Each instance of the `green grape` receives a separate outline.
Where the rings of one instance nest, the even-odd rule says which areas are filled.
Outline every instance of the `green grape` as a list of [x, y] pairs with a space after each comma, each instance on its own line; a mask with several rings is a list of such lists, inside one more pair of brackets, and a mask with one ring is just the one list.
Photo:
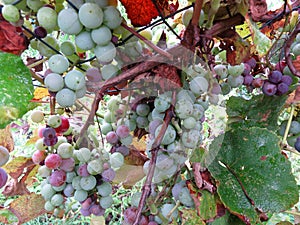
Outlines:
[[194, 202], [191, 196], [187, 187], [183, 187], [180, 192], [178, 196], [178, 200], [184, 205], [188, 207], [192, 207], [194, 206]]
[[178, 211], [177, 209], [173, 210], [175, 206], [174, 204], [164, 204], [163, 206], [162, 204], [161, 211], [162, 215], [166, 218], [168, 218], [167, 216], [171, 211], [172, 209], [173, 211], [170, 217], [169, 218], [169, 222], [172, 222], [170, 221], [175, 220], [175, 222], [178, 216]]
[[142, 54], [143, 48], [140, 42], [138, 41], [133, 41], [135, 42], [130, 42], [125, 44], [125, 49], [124, 51], [126, 54], [127, 55], [134, 58], [138, 57]]
[[93, 49], [95, 46], [95, 44], [93, 40], [92, 39], [91, 32], [87, 31], [83, 31], [76, 35], [75, 40], [75, 45], [82, 50], [86, 50], [85, 51]]
[[[38, 50], [40, 54], [46, 57], [50, 57], [55, 54], [57, 53], [51, 49], [40, 41], [39, 40], [37, 47]], [[44, 41], [55, 49], [58, 50], [59, 50], [59, 45], [57, 41], [58, 40], [51, 36], [48, 36], [43, 39], [43, 41]]]
[[120, 139], [121, 143], [126, 146], [127, 146], [127, 147], [131, 145], [133, 140], [133, 136], [131, 135], [127, 135], [129, 136]]
[[[205, 110], [203, 106], [199, 104], [194, 104], [193, 107], [192, 116], [197, 120], [201, 119], [204, 115]], [[189, 129], [193, 129], [191, 128], [186, 128]], [[189, 118], [188, 116], [186, 119]]]
[[298, 43], [294, 45], [291, 50], [292, 50], [292, 52], [295, 56], [299, 56], [300, 54], [300, 43]]
[[221, 90], [223, 95], [225, 95], [229, 94], [231, 90], [231, 86], [227, 83], [222, 83], [221, 86]]
[[219, 79], [223, 79], [227, 78], [228, 74], [228, 71], [226, 66], [222, 64], [217, 64], [219, 65], [215, 65], [214, 68], [215, 73], [221, 78]]
[[96, 187], [97, 180], [96, 179], [93, 175], [89, 175], [91, 176], [81, 177], [80, 183], [80, 187], [81, 186], [83, 190], [88, 191], [89, 191]]
[[50, 200], [52, 197], [56, 192], [53, 188], [51, 184], [45, 184], [41, 190], [41, 194], [45, 200]]
[[201, 140], [201, 134], [198, 130], [192, 129], [193, 130], [183, 131], [181, 138], [181, 140], [184, 146], [187, 148], [193, 149], [197, 147]]
[[300, 122], [293, 120], [295, 121], [292, 121], [290, 126], [289, 133], [294, 134], [299, 134], [300, 132]]
[[99, 45], [98, 45], [94, 48], [94, 52], [99, 62], [108, 63], [112, 61], [116, 55], [116, 48], [112, 42], [107, 43], [109, 44], [103, 46]]
[[76, 178], [76, 172], [72, 171], [73, 172], [67, 172], [66, 175], [66, 183], [72, 183], [72, 182], [74, 178], [75, 176]]
[[112, 34], [110, 29], [106, 26], [104, 25], [96, 29], [93, 29], [91, 33], [92, 40], [97, 44], [100, 45], [108, 45], [112, 38]]
[[187, 118], [191, 116], [193, 112], [193, 105], [189, 100], [183, 99], [179, 99], [176, 103], [175, 108], [175, 112], [177, 116], [181, 119], [183, 119]]
[[59, 206], [63, 204], [64, 200], [64, 198], [62, 194], [56, 194], [54, 195], [53, 195], [50, 201], [53, 206]]
[[100, 185], [99, 185], [96, 187], [99, 195], [102, 195], [100, 196], [105, 197], [111, 194], [112, 192], [112, 185], [108, 182], [104, 182]]
[[64, 80], [61, 75], [60, 75], [56, 73], [49, 73], [44, 80], [45, 87], [51, 91], [53, 92], [57, 92], [63, 89], [64, 85]]
[[161, 170], [166, 170], [170, 169], [173, 164], [174, 164], [174, 160], [167, 155], [165, 154], [161, 154], [157, 156], [156, 167]]
[[198, 96], [208, 91], [208, 89], [209, 85], [207, 80], [203, 77], [196, 77], [192, 79], [189, 84], [190, 88], [190, 89], [194, 94]]
[[113, 203], [113, 199], [112, 196], [108, 195], [110, 196], [102, 197], [100, 199], [100, 205], [103, 209], [107, 209], [111, 207]]
[[100, 174], [103, 170], [103, 162], [99, 159], [95, 159], [89, 162], [88, 163], [87, 169], [88, 171], [91, 175], [95, 175]]
[[86, 83], [85, 81], [85, 77], [83, 73], [77, 70], [72, 70], [68, 72], [64, 78], [65, 85], [69, 88], [75, 91], [80, 89], [84, 87]]
[[73, 177], [72, 184], [72, 185], [75, 190], [81, 190], [82, 188], [80, 185], [81, 177], [79, 176], [75, 176], [77, 177]]
[[50, 201], [46, 201], [44, 207], [45, 210], [49, 212], [53, 211], [55, 208], [55, 206], [51, 204], [51, 202]]
[[17, 22], [20, 18], [20, 13], [17, 7], [13, 5], [4, 5], [2, 8], [2, 15], [4, 19], [10, 22]]
[[44, 2], [39, 0], [27, 0], [26, 2], [28, 7], [31, 9], [32, 9], [33, 12], [37, 12], [39, 8], [41, 8], [44, 4]]
[[88, 192], [84, 190], [76, 190], [74, 193], [74, 199], [80, 202], [85, 201], [88, 196]]
[[66, 8], [68, 9], [64, 9], [59, 12], [57, 20], [58, 20], [58, 25], [61, 30], [65, 33], [70, 35], [74, 34], [76, 35], [80, 33], [83, 27], [84, 26], [80, 23], [79, 18], [77, 12], [72, 8]]
[[145, 116], [144, 117], [148, 115], [150, 111], [150, 106], [146, 104], [142, 103], [144, 104], [138, 104], [136, 108], [136, 111], [137, 115], [141, 116]]
[[30, 115], [31, 120], [36, 123], [39, 123], [43, 121], [44, 119], [44, 112], [40, 110], [34, 110]]
[[58, 192], [63, 191], [66, 186], [66, 183], [62, 184], [64, 185], [59, 186], [55, 187], [57, 186], [52, 186], [55, 191]]
[[104, 118], [105, 122], [110, 123], [114, 123], [116, 119], [115, 114], [113, 112], [109, 111], [107, 111], [106, 113], [105, 111]]
[[[196, 125], [197, 122], [195, 118], [193, 117], [189, 117], [183, 120], [183, 126], [187, 129], [193, 129]], [[197, 117], [200, 118], [202, 117]]]
[[166, 101], [167, 100], [160, 98], [162, 97], [157, 97], [156, 99], [155, 97], [154, 106], [155, 107], [157, 111], [161, 112], [165, 112], [170, 106], [170, 102]]
[[70, 107], [74, 105], [76, 100], [76, 96], [75, 92], [71, 90], [68, 88], [64, 88], [57, 92], [56, 97], [57, 103], [62, 107]]
[[88, 162], [91, 158], [91, 153], [90, 149], [84, 147], [82, 148], [81, 148], [78, 150], [73, 153], [75, 153], [78, 160], [83, 163]]
[[183, 99], [185, 101], [191, 101], [189, 102], [194, 103], [196, 100], [196, 98], [192, 91], [184, 89], [181, 89], [177, 94], [176, 98], [177, 100], [178, 101]]
[[50, 176], [51, 172], [51, 170], [45, 165], [43, 165], [38, 168], [38, 173], [41, 177], [45, 178]]
[[162, 113], [158, 111], [154, 108], [151, 113], [152, 116], [152, 120], [163, 120], [165, 116], [165, 113]]
[[104, 122], [101, 127], [101, 131], [103, 135], [105, 135], [109, 132], [113, 130], [112, 125], [110, 123]]
[[141, 192], [136, 192], [132, 194], [131, 199], [131, 206], [138, 207], [142, 194]]
[[61, 117], [58, 115], [51, 115], [48, 117], [47, 124], [48, 125], [51, 127], [56, 128], [60, 126], [62, 122]]
[[228, 74], [234, 77], [240, 76], [243, 73], [244, 69], [244, 64], [242, 63], [239, 65], [233, 65], [235, 66], [228, 65]]
[[69, 62], [67, 58], [62, 55], [58, 54], [54, 54], [56, 55], [53, 55], [49, 58], [48, 63], [50, 70], [55, 73], [61, 74], [67, 71], [67, 70], [69, 66]]
[[68, 41], [63, 41], [60, 45], [60, 49], [63, 54], [67, 56], [69, 56], [73, 55], [76, 51], [75, 45], [74, 45], [72, 41], [70, 41], [66, 40]]
[[116, 76], [117, 75], [119, 70], [118, 67], [112, 64], [107, 64], [109, 65], [104, 65], [101, 69], [101, 74], [103, 79], [106, 80], [107, 80]]
[[111, 153], [110, 160], [111, 167], [116, 169], [121, 167], [124, 163], [124, 156], [120, 153], [118, 152], [116, 152], [112, 154]]
[[[161, 142], [162, 145], [168, 145], [175, 141], [176, 135], [176, 131], [172, 125], [168, 125], [168, 126]], [[159, 125], [155, 131], [155, 136], [156, 138], [159, 134], [162, 127], [162, 125]]]
[[103, 21], [103, 12], [102, 10], [97, 4], [93, 3], [85, 3], [79, 8], [79, 12], [78, 13], [80, 22], [87, 28], [94, 29], [101, 26], [101, 25]]
[[145, 128], [149, 125], [149, 121], [147, 117], [143, 116], [138, 116], [136, 119], [136, 123], [138, 128]]
[[105, 7], [104, 12], [104, 19], [103, 23], [108, 27], [111, 29], [114, 29], [120, 26], [122, 21], [122, 17], [119, 11], [116, 7], [112, 6], [107, 6], [109, 7]]
[[55, 10], [49, 7], [42, 7], [38, 10], [37, 15], [37, 19], [39, 23], [40, 26], [44, 27], [47, 31], [51, 31], [55, 29], [57, 26], [57, 14]]
[[230, 75], [229, 74], [228, 79], [227, 81], [229, 85], [233, 88], [234, 88], [238, 87], [242, 85], [244, 80], [244, 77], [240, 75], [238, 76], [234, 76]]
[[65, 159], [70, 158], [73, 156], [74, 147], [69, 143], [62, 143], [62, 144], [58, 146], [57, 151], [57, 152], [61, 157], [61, 158]]

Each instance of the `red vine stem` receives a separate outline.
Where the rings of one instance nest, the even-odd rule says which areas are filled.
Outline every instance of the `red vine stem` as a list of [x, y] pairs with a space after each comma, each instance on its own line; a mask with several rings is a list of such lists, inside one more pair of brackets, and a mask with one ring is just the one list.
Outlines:
[[194, 10], [192, 18], [191, 23], [193, 26], [199, 26], [199, 20], [202, 7], [203, 3], [203, 0], [196, 0], [194, 7]]
[[298, 33], [300, 33], [300, 22], [298, 22], [294, 30], [293, 31], [290, 35], [287, 41], [284, 49], [286, 62], [288, 66], [292, 73], [293, 74], [298, 77], [300, 77], [300, 71], [297, 70], [293, 64], [293, 63], [290, 52], [291, 46]]
[[132, 28], [127, 25], [128, 24], [122, 23], [121, 25], [127, 30], [129, 31], [141, 40], [151, 48], [158, 53], [166, 57], [171, 60], [173, 60], [173, 56], [167, 52], [163, 50], [154, 44], [143, 36], [137, 32]]
[[146, 200], [150, 193], [151, 189], [152, 180], [154, 175], [155, 168], [157, 156], [157, 154], [160, 148], [160, 144], [162, 140], [167, 129], [168, 125], [171, 121], [171, 120], [174, 116], [174, 107], [176, 99], [176, 92], [174, 91], [172, 95], [172, 103], [170, 107], [167, 111], [165, 115], [163, 123], [160, 131], [157, 137], [152, 145], [151, 153], [151, 157], [149, 166], [149, 170], [144, 184], [142, 190], [142, 195], [139, 204], [136, 216], [135, 221], [132, 225], [138, 225]]

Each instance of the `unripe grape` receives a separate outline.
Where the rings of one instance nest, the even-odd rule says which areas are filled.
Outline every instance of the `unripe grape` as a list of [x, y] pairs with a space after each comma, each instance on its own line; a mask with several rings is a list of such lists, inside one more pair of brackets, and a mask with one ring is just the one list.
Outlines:
[[92, 175], [88, 175], [90, 176], [82, 177], [81, 176], [80, 185], [81, 186], [83, 190], [88, 191], [89, 191], [95, 188], [97, 183], [97, 182], [96, 178]]
[[55, 10], [49, 7], [42, 7], [38, 10], [37, 15], [37, 19], [39, 23], [39, 25], [43, 27], [47, 30], [51, 31], [55, 29], [57, 25], [57, 14]]
[[103, 170], [103, 164], [101, 160], [97, 159], [96, 159], [94, 160], [93, 160], [89, 162], [88, 163], [87, 169], [90, 174], [92, 175], [96, 175], [102, 172]]
[[63, 88], [63, 89], [57, 92], [56, 97], [57, 102], [60, 106], [65, 107], [70, 107], [74, 105], [76, 100], [76, 96], [75, 92], [71, 90], [68, 88]]
[[121, 167], [124, 163], [124, 157], [121, 153], [117, 152], [113, 153], [110, 157], [110, 163], [112, 168], [117, 168]]
[[64, 79], [64, 81], [67, 87], [75, 91], [80, 89], [84, 87], [86, 82], [85, 81], [85, 77], [83, 73], [79, 71], [75, 70], [72, 70], [67, 73]]
[[107, 80], [116, 76], [117, 75], [119, 70], [117, 66], [110, 64], [106, 65], [104, 65], [101, 69], [101, 74], [103, 79], [106, 80]]
[[27, 0], [26, 2], [28, 7], [34, 11], [32, 12], [37, 12], [39, 8], [41, 8], [44, 4], [44, 2], [39, 0]]
[[116, 55], [116, 49], [113, 43], [111, 42], [106, 45], [102, 46], [101, 45], [97, 45], [94, 49], [94, 52], [99, 62], [108, 63], [112, 61]]
[[103, 23], [108, 27], [111, 29], [114, 29], [121, 25], [122, 19], [121, 15], [119, 11], [116, 7], [112, 6], [107, 6], [109, 7], [105, 7], [104, 12], [104, 19]]
[[20, 13], [17, 7], [13, 5], [4, 5], [2, 8], [2, 15], [4, 19], [10, 22], [17, 22], [20, 18]]
[[42, 122], [44, 119], [44, 115], [43, 111], [39, 110], [35, 110], [31, 113], [30, 117], [33, 122], [38, 123]]
[[67, 56], [69, 56], [73, 55], [76, 51], [75, 45], [74, 45], [72, 41], [67, 41], [69, 40], [62, 42], [60, 45], [60, 49], [63, 54]]
[[113, 203], [113, 199], [112, 196], [108, 195], [110, 196], [102, 197], [100, 199], [100, 205], [103, 209], [107, 209], [111, 207]]
[[51, 115], [48, 117], [47, 124], [51, 127], [56, 128], [60, 126], [61, 124], [61, 117], [58, 115]]
[[63, 204], [64, 200], [64, 199], [63, 195], [59, 194], [54, 194], [56, 195], [53, 195], [50, 201], [52, 205], [57, 206], [59, 206]]
[[103, 12], [102, 10], [97, 4], [93, 3], [85, 3], [79, 8], [79, 12], [78, 13], [80, 22], [87, 28], [93, 29], [98, 27], [101, 26], [101, 25], [103, 21]]
[[9, 152], [7, 148], [3, 146], [0, 146], [0, 167], [4, 165], [8, 162], [9, 158], [10, 157]]
[[[37, 150], [33, 153], [32, 157], [32, 161], [36, 164], [40, 164], [46, 157], [46, 152], [43, 150]], [[0, 147], [1, 149], [1, 145]]]
[[228, 75], [228, 71], [226, 66], [221, 64], [217, 64], [219, 65], [215, 65], [214, 68], [215, 73], [219, 76], [220, 76], [221, 79], [225, 79]]
[[67, 71], [67, 70], [69, 66], [69, 62], [67, 58], [62, 55], [58, 54], [55, 54], [50, 57], [48, 62], [50, 70], [55, 73], [61, 74]]
[[64, 81], [61, 75], [60, 75], [56, 73], [50, 73], [45, 77], [44, 82], [45, 86], [51, 91], [53, 92], [57, 92], [64, 88]]
[[93, 29], [91, 33], [92, 40], [97, 44], [100, 45], [108, 45], [112, 38], [112, 34], [110, 29], [106, 26], [102, 26], [96, 29]]
[[90, 50], [94, 48], [95, 46], [95, 44], [92, 39], [91, 33], [88, 31], [83, 31], [76, 35], [75, 39], [75, 43], [77, 47], [83, 50]]
[[51, 169], [50, 169], [45, 165], [41, 166], [38, 168], [38, 173], [41, 177], [45, 178], [50, 176], [51, 174]]
[[74, 193], [74, 199], [80, 202], [85, 200], [88, 196], [88, 192], [84, 190], [76, 190]]
[[81, 148], [78, 150], [73, 153], [75, 153], [77, 158], [79, 161], [84, 163], [89, 161], [91, 157], [91, 153], [90, 149], [84, 147], [82, 148]]
[[45, 159], [45, 165], [50, 169], [56, 169], [60, 166], [62, 162], [62, 158], [57, 154], [49, 154]]
[[58, 15], [58, 25], [62, 31], [66, 33], [71, 35], [74, 34], [79, 34], [83, 27], [79, 20], [79, 18], [77, 12], [72, 8], [68, 8], [60, 11]]

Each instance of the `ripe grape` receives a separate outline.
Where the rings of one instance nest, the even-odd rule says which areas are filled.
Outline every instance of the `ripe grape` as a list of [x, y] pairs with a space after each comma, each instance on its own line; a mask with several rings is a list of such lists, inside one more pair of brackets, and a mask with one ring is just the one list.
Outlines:
[[66, 180], [66, 172], [62, 170], [57, 170], [53, 172], [52, 173], [49, 178], [49, 181], [52, 186], [56, 186], [56, 187], [60, 186], [64, 184]]
[[35, 36], [41, 38], [45, 38], [47, 35], [47, 31], [44, 27], [40, 26], [36, 26], [38, 27], [35, 27], [34, 32]]
[[38, 10], [37, 15], [37, 21], [38, 21], [40, 26], [44, 27], [46, 30], [51, 31], [55, 29], [57, 25], [57, 12], [53, 9], [49, 7], [42, 7]]
[[[175, 206], [174, 204], [165, 204], [161, 207], [161, 211], [162, 215], [166, 218], [168, 218], [167, 216], [170, 212]], [[178, 211], [179, 210], [175, 209], [169, 218], [170, 223], [172, 220], [176, 220], [178, 216]]]
[[96, 179], [93, 175], [88, 175], [90, 176], [82, 177], [81, 176], [80, 182], [80, 186], [81, 186], [83, 190], [89, 191], [96, 187], [97, 180]]
[[76, 95], [73, 91], [68, 88], [63, 88], [63, 89], [57, 92], [56, 97], [57, 102], [60, 106], [65, 107], [70, 107], [74, 105], [76, 100]]
[[42, 122], [44, 119], [44, 113], [40, 110], [35, 110], [31, 113], [30, 117], [33, 122], [38, 123]]
[[102, 197], [100, 199], [100, 205], [103, 209], [107, 209], [111, 207], [113, 203], [113, 199], [112, 196], [108, 195], [110, 196]]
[[85, 79], [84, 74], [79, 71], [75, 70], [72, 70], [67, 73], [64, 79], [65, 83], [67, 87], [73, 90], [78, 90], [84, 87], [85, 85]]
[[0, 188], [4, 187], [7, 181], [8, 177], [7, 173], [6, 172], [3, 168], [0, 168]]
[[[40, 164], [46, 157], [46, 152], [43, 150], [37, 150], [33, 153], [32, 157], [32, 161], [36, 164]], [[3, 146], [0, 146], [0, 150], [1, 148]]]
[[76, 190], [74, 193], [74, 199], [80, 202], [84, 201], [88, 196], [88, 192], [84, 190]]
[[79, 12], [78, 13], [80, 22], [87, 28], [93, 29], [98, 27], [101, 26], [101, 25], [103, 21], [103, 12], [102, 10], [97, 4], [93, 3], [85, 3], [79, 8]]
[[101, 174], [103, 181], [107, 182], [111, 182], [115, 177], [116, 174], [115, 171], [111, 168], [104, 170]]
[[91, 214], [92, 213], [88, 210], [85, 210], [81, 208], [80, 211], [81, 215], [84, 216], [90, 216]]
[[9, 158], [10, 157], [9, 152], [7, 148], [1, 145], [0, 148], [0, 167], [4, 165], [8, 162]]
[[291, 85], [293, 81], [292, 77], [291, 77], [287, 75], [283, 75], [282, 78], [282, 82], [288, 85], [289, 87]]
[[94, 204], [89, 208], [89, 212], [94, 215], [97, 216], [103, 216], [105, 212], [105, 210], [98, 204]]
[[52, 196], [50, 201], [52, 205], [57, 206], [59, 206], [63, 204], [64, 200], [64, 198], [62, 194], [56, 194]]
[[253, 58], [251, 58], [246, 62], [249, 66], [250, 64], [250, 66], [253, 70], [255, 68], [257, 63], [256, 59], [252, 57]]
[[[55, 128], [59, 127], [61, 124], [61, 117], [58, 115], [50, 115], [48, 118], [47, 123], [50, 127]], [[45, 137], [48, 138], [52, 138], [50, 137]], [[56, 131], [55, 132], [56, 134]]]
[[86, 76], [88, 80], [94, 82], [98, 82], [102, 80], [103, 79], [99, 69], [95, 67], [90, 67], [92, 68], [88, 68], [86, 72]]
[[193, 149], [197, 147], [197, 146], [201, 140], [201, 133], [197, 130], [193, 129], [191, 130], [185, 131], [182, 133], [181, 140], [184, 146], [187, 148]]
[[250, 86], [252, 83], [254, 79], [252, 75], [246, 75], [244, 78], [243, 84], [247, 86]]
[[271, 83], [267, 81], [265, 82], [264, 83], [262, 90], [264, 94], [268, 96], [272, 96], [276, 94], [277, 90], [277, 88], [276, 84]]
[[251, 69], [252, 69], [250, 65], [248, 63], [244, 63], [244, 68], [243, 75], [246, 76], [250, 75]]
[[102, 172], [103, 170], [103, 164], [101, 160], [100, 159], [97, 159], [93, 160], [89, 162], [88, 161], [88, 165], [87, 169], [90, 174], [95, 175], [96, 175]]
[[49, 154], [45, 159], [45, 165], [50, 169], [56, 169], [60, 166], [62, 162], [62, 158], [57, 154]]
[[86, 210], [88, 210], [92, 204], [93, 202], [92, 198], [90, 197], [89, 197], [81, 203], [81, 209]]
[[52, 138], [46, 138], [44, 137], [43, 139], [43, 143], [48, 146], [53, 146], [58, 142], [58, 138], [59, 137], [55, 136]]
[[65, 159], [62, 159], [62, 162], [60, 166], [60, 169], [66, 171], [66, 172], [70, 172], [74, 170], [75, 166], [75, 162], [74, 158], [69, 158]]
[[55, 73], [61, 74], [67, 71], [68, 67], [69, 67], [69, 63], [68, 59], [64, 56], [59, 54], [54, 54], [56, 55], [53, 55], [49, 58], [48, 63], [50, 70]]
[[115, 133], [117, 132], [111, 131], [107, 133], [106, 138], [107, 142], [111, 144], [116, 144], [119, 140], [119, 138], [117, 134]]
[[116, 152], [118, 152], [122, 154], [124, 156], [130, 155], [129, 154], [130, 151], [129, 148], [123, 145], [122, 145], [116, 148]]
[[252, 83], [252, 86], [255, 88], [259, 88], [263, 86], [264, 84], [264, 80], [261, 78], [255, 78]]
[[84, 26], [80, 23], [78, 15], [76, 11], [72, 8], [67, 8], [62, 10], [61, 10], [58, 15], [57, 22], [58, 20], [58, 25], [59, 27], [64, 33], [72, 35], [73, 34], [79, 34], [83, 27]]
[[128, 224], [133, 224], [135, 220], [137, 209], [136, 207], [131, 207], [127, 208], [124, 212], [124, 221]]
[[47, 184], [49, 183], [45, 184], [41, 190], [41, 194], [45, 200], [50, 200], [52, 197], [56, 192], [51, 185], [52, 184]]
[[112, 61], [116, 55], [116, 49], [113, 43], [111, 42], [106, 45], [102, 46], [101, 45], [97, 45], [94, 49], [94, 52], [99, 62], [108, 63]]
[[277, 85], [277, 90], [276, 94], [278, 95], [282, 95], [288, 92], [289, 88], [289, 87], [286, 83], [282, 82]]
[[108, 27], [111, 29], [114, 29], [121, 25], [122, 19], [121, 15], [119, 11], [116, 7], [112, 6], [107, 6], [109, 7], [105, 7], [104, 12], [104, 19], [103, 23]]
[[1, 10], [2, 15], [4, 19], [10, 22], [17, 22], [20, 18], [20, 13], [17, 7], [13, 5], [7, 4], [9, 5], [4, 5]]
[[112, 38], [112, 34], [110, 29], [106, 26], [102, 26], [96, 29], [93, 29], [91, 33], [92, 40], [97, 44], [100, 45], [106, 45], [110, 42]]
[[95, 44], [92, 39], [91, 34], [89, 31], [84, 31], [80, 32], [77, 36], [76, 34], [75, 40], [75, 43], [77, 47], [83, 50], [90, 50], [94, 48], [95, 46]]
[[78, 175], [84, 177], [86, 177], [90, 175], [87, 169], [87, 164], [85, 163], [83, 164], [82, 164], [78, 167], [77, 172]]
[[70, 158], [73, 156], [74, 147], [69, 143], [63, 143], [59, 145], [57, 149], [57, 153], [61, 156], [61, 158], [65, 159]]
[[56, 73], [50, 73], [45, 77], [44, 82], [46, 88], [53, 92], [57, 92], [63, 89], [64, 85], [64, 80], [61, 75], [60, 75]]
[[275, 84], [277, 84], [281, 82], [282, 78], [282, 73], [279, 71], [275, 70], [270, 73], [268, 79], [269, 77], [269, 81]]
[[99, 195], [101, 195], [103, 197], [110, 195], [112, 192], [112, 186], [111, 184], [107, 182], [104, 182], [100, 185], [99, 185], [96, 187]]
[[130, 134], [130, 130], [128, 126], [124, 125], [119, 125], [121, 126], [118, 126], [116, 130], [116, 134], [121, 138], [125, 138], [126, 137]]
[[117, 152], [113, 153], [110, 157], [110, 163], [113, 168], [117, 168], [121, 167], [124, 163], [124, 157], [121, 153]]
[[101, 69], [101, 74], [103, 79], [106, 80], [107, 80], [114, 77], [118, 74], [118, 69], [119, 71], [118, 67], [112, 64], [107, 64], [109, 65], [104, 65]]
[[60, 126], [55, 128], [56, 132], [59, 133], [63, 133], [67, 131], [69, 129], [70, 125], [68, 118], [67, 118], [63, 116], [59, 117], [61, 118], [61, 122]]

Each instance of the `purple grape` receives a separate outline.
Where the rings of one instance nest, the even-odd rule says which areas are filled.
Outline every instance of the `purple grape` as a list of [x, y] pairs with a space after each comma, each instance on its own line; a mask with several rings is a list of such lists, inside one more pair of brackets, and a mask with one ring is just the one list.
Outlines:
[[54, 136], [56, 137], [50, 138], [52, 139], [46, 138], [44, 136], [43, 141], [46, 146], [54, 146], [58, 141], [58, 137]]
[[35, 36], [39, 38], [43, 38], [47, 36], [47, 31], [44, 27], [40, 26], [37, 26], [34, 30], [34, 32]]
[[176, 201], [177, 199], [178, 201], [178, 197], [180, 193], [183, 188], [184, 184], [183, 182], [179, 182], [181, 183], [177, 183], [173, 186], [172, 190], [172, 194]]
[[125, 138], [129, 136], [130, 132], [130, 130], [128, 126], [124, 125], [119, 125], [121, 126], [118, 126], [116, 130], [116, 134], [121, 138]]
[[93, 202], [91, 197], [88, 197], [87, 199], [82, 202], [81, 203], [81, 209], [85, 210], [89, 210], [89, 209], [91, 206]]
[[300, 152], [300, 140], [298, 140], [298, 137], [294, 145], [295, 149], [299, 152]]
[[282, 82], [287, 84], [289, 87], [291, 85], [293, 80], [292, 79], [291, 77], [287, 75], [283, 75], [282, 78]]
[[49, 179], [49, 183], [53, 186], [58, 187], [64, 184], [66, 180], [66, 172], [62, 170], [58, 170], [54, 171], [50, 176]]
[[243, 84], [247, 86], [250, 86], [252, 83], [254, 79], [252, 75], [247, 75], [244, 77], [244, 81]]
[[275, 95], [276, 91], [277, 93], [277, 87], [276, 85], [271, 83], [267, 81], [268, 82], [264, 82], [264, 84], [262, 90], [264, 94], [268, 96], [271, 96]]
[[252, 69], [250, 65], [248, 64], [250, 63], [244, 63], [244, 70], [242, 75], [246, 76], [249, 75], [250, 75], [251, 69]]
[[74, 158], [70, 158], [66, 159], [62, 159], [62, 164], [61, 162], [60, 169], [61, 169], [67, 172], [70, 172], [74, 170], [75, 166], [75, 162]]
[[124, 156], [130, 155], [129, 154], [129, 148], [123, 145], [121, 146], [120, 146], [116, 148], [116, 152], [118, 152], [122, 154]]
[[253, 58], [251, 58], [245, 63], [249, 64], [252, 69], [254, 69], [255, 68], [257, 63], [256, 59], [252, 57]]
[[277, 93], [275, 94], [279, 95], [282, 95], [288, 92], [289, 88], [289, 87], [286, 83], [282, 82], [278, 84], [277, 87]]
[[115, 177], [116, 174], [115, 171], [111, 168], [104, 170], [101, 174], [103, 181], [107, 182], [111, 182]]
[[89, 81], [94, 82], [98, 82], [102, 80], [102, 76], [100, 70], [98, 68], [94, 67], [90, 68], [86, 71], [86, 76]]
[[87, 169], [87, 164], [86, 163], [81, 165], [80, 165], [77, 171], [77, 174], [83, 177], [86, 177], [90, 175]]
[[222, 91], [219, 83], [213, 83], [211, 91], [212, 94], [220, 94], [221, 92]]
[[83, 216], [90, 216], [91, 214], [88, 208], [88, 210], [85, 210], [81, 208], [80, 211], [80, 212], [82, 215]]
[[71, 183], [69, 184], [67, 184], [63, 191], [64, 195], [67, 197], [72, 197], [74, 194], [75, 189], [73, 187]]
[[255, 88], [259, 88], [263, 86], [264, 82], [265, 81], [261, 78], [255, 78], [252, 83], [252, 86]]
[[269, 81], [275, 84], [277, 84], [281, 82], [282, 78], [282, 73], [280, 71], [276, 70], [272, 71], [268, 78], [269, 78]]
[[4, 187], [7, 181], [8, 177], [7, 173], [6, 172], [3, 168], [0, 168], [0, 188]]
[[98, 204], [94, 204], [89, 208], [89, 212], [94, 215], [97, 216], [103, 216], [105, 212], [105, 210]]
[[43, 137], [48, 138], [46, 139], [51, 139], [55, 137], [56, 137], [56, 132], [54, 128], [50, 127], [47, 127], [43, 129], [42, 133]]
[[119, 140], [119, 138], [117, 134], [115, 133], [117, 132], [111, 131], [107, 133], [106, 138], [107, 142], [111, 144], [116, 144]]
[[152, 120], [149, 124], [149, 133], [154, 135], [157, 128], [159, 126], [162, 124], [162, 121], [158, 119], [156, 119]]

